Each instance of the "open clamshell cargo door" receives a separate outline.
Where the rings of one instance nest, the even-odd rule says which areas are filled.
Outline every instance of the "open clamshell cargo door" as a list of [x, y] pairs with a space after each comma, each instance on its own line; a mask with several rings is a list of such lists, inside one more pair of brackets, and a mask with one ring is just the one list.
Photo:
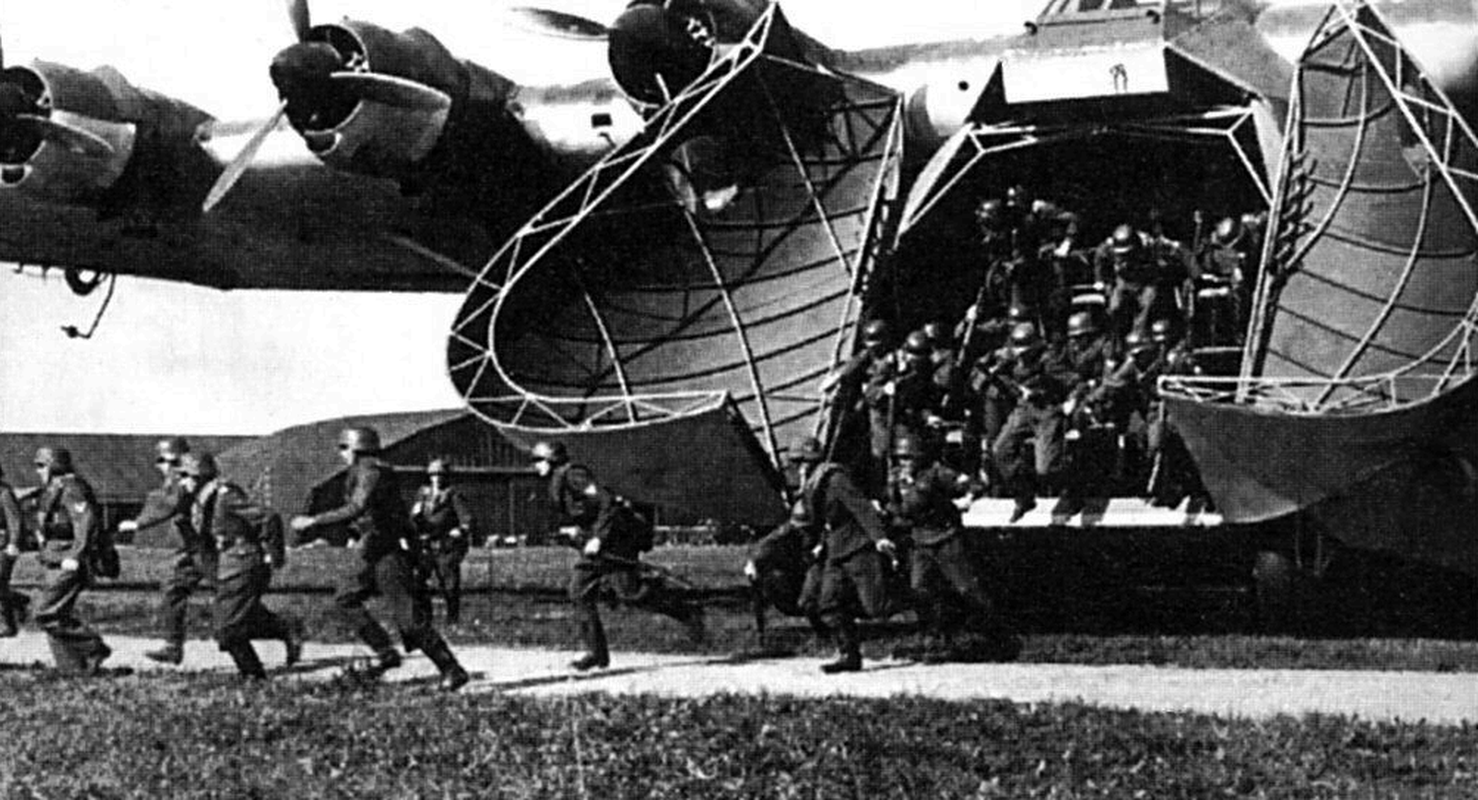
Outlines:
[[719, 519], [766, 523], [783, 517], [782, 450], [797, 438], [820, 430], [824, 423], [819, 381], [849, 352], [863, 288], [890, 220], [902, 148], [900, 98], [890, 90], [775, 55], [790, 28], [772, 4], [745, 37], [650, 118], [643, 133], [605, 158], [526, 224], [489, 263], [472, 287], [451, 331], [448, 350], [449, 375], [473, 411], [519, 442], [558, 437], [614, 487], [640, 499]]
[[1169, 418], [1183, 436], [1220, 511], [1231, 522], [1253, 522], [1304, 511], [1350, 546], [1390, 551], [1478, 576], [1478, 539], [1471, 522], [1478, 510], [1478, 382], [1474, 382], [1474, 336], [1478, 323], [1478, 137], [1371, 8], [1361, 3], [1334, 6], [1298, 64], [1282, 167], [1241, 378], [1235, 379], [1167, 379], [1163, 386]]

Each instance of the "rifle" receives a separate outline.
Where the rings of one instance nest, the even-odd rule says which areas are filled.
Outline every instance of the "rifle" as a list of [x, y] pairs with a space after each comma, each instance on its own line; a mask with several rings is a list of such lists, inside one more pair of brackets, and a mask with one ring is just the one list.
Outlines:
[[698, 587], [669, 568], [640, 560], [611, 555], [602, 552], [596, 554], [595, 559], [619, 566], [637, 569], [646, 574], [669, 580], [680, 588], [690, 591], [696, 591]]

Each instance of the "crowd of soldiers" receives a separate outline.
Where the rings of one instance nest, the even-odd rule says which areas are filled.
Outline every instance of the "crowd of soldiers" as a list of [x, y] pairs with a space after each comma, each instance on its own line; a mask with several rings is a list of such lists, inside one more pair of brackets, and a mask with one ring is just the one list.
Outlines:
[[861, 350], [824, 383], [839, 422], [840, 441], [867, 441], [851, 462], [865, 490], [879, 501], [885, 496], [894, 443], [905, 437], [936, 453], [962, 472], [978, 477], [990, 493], [1016, 499], [1015, 521], [1033, 508], [1039, 495], [1080, 499], [1089, 494], [1144, 494], [1170, 505], [1197, 491], [1197, 483], [1161, 419], [1157, 384], [1162, 376], [1202, 372], [1198, 354], [1209, 348], [1238, 349], [1261, 252], [1260, 217], [1226, 217], [1203, 237], [1198, 215], [1196, 240], [1189, 246], [1169, 237], [1158, 213], [1141, 226], [1119, 222], [1105, 240], [1089, 248], [1079, 247], [1080, 216], [1012, 187], [1002, 199], [987, 199], [979, 205], [978, 293], [957, 325], [935, 320], [899, 337], [882, 318], [863, 325]]
[[[344, 429], [337, 447], [346, 468], [343, 503], [334, 509], [291, 518], [290, 529], [301, 534], [326, 525], [347, 524], [356, 531], [358, 557], [338, 582], [334, 607], [373, 652], [373, 658], [350, 671], [355, 679], [372, 679], [403, 662], [387, 631], [363, 605], [370, 597], [381, 596], [406, 651], [421, 650], [441, 671], [440, 689], [454, 692], [470, 679], [434, 626], [428, 582], [435, 581], [446, 597], [448, 620], [455, 621], [459, 612], [460, 568], [473, 527], [470, 507], [455, 486], [446, 484], [448, 465], [444, 458], [428, 463], [428, 481], [408, 509], [392, 466], [381, 458], [378, 433], [366, 427]], [[300, 659], [306, 633], [302, 619], [272, 612], [261, 602], [273, 574], [286, 560], [284, 527], [279, 515], [249, 499], [247, 492], [222, 476], [212, 453], [192, 451], [185, 439], [171, 436], [157, 443], [155, 463], [163, 478], [159, 491], [152, 493], [141, 516], [118, 525], [123, 533], [168, 525], [179, 541], [164, 585], [160, 616], [164, 645], [145, 654], [153, 660], [174, 664], [183, 662], [189, 596], [204, 587], [213, 588], [212, 615], [216, 642], [246, 678], [266, 678], [266, 671], [252, 644], [254, 640], [281, 640], [288, 667]], [[112, 652], [100, 635], [76, 615], [77, 599], [96, 577], [118, 577], [117, 557], [90, 484], [74, 470], [71, 453], [62, 447], [42, 447], [33, 459], [41, 485], [33, 497], [38, 556], [48, 575], [33, 619], [46, 633], [59, 670], [95, 675]], [[8, 585], [24, 532], [21, 502], [9, 485], [0, 482], [0, 545], [0, 636], [15, 636], [28, 602]]]

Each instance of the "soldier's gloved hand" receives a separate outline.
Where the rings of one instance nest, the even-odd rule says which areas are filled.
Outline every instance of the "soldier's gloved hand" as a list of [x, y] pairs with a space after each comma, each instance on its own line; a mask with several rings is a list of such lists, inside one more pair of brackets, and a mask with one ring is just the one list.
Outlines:
[[62, 561], [60, 567], [62, 571], [73, 572], [77, 571], [80, 567], [78, 560], [73, 558], [67, 558]]
[[883, 387], [883, 394], [886, 396], [891, 397], [895, 395], [896, 391], [896, 382], [892, 381], [886, 382]]
[[305, 515], [296, 515], [290, 521], [290, 527], [295, 532], [301, 532], [310, 528], [313, 524], [313, 518]]
[[593, 556], [598, 555], [601, 549], [601, 539], [598, 537], [593, 537], [584, 544], [583, 553], [588, 556]]
[[883, 538], [876, 541], [876, 548], [879, 552], [894, 558], [897, 552], [897, 546], [890, 538]]
[[118, 528], [118, 532], [127, 534], [128, 533], [135, 533], [138, 529], [138, 524], [136, 520], [124, 520], [119, 523]]
[[4, 555], [11, 558], [18, 558], [21, 552], [18, 545], [12, 543], [4, 548]]
[[747, 580], [753, 582], [757, 580], [758, 576], [758, 570], [753, 560], [747, 560], [744, 566], [743, 572]]
[[822, 558], [824, 551], [824, 544], [818, 544], [812, 548], [811, 555], [814, 560], [819, 560]]
[[451, 538], [461, 538], [463, 535], [463, 530], [459, 527], [458, 527], [451, 530], [448, 535]]

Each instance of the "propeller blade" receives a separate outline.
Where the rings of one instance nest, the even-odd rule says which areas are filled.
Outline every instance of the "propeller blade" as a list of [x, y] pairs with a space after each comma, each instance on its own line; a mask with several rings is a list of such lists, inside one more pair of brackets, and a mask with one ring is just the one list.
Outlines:
[[47, 140], [54, 142], [78, 154], [98, 158], [111, 157], [115, 152], [114, 147], [108, 142], [90, 131], [62, 122], [45, 117], [32, 114], [17, 114], [12, 118], [17, 122], [38, 129]]
[[442, 111], [451, 106], [451, 97], [445, 93], [421, 83], [389, 75], [367, 72], [335, 72], [329, 76], [337, 86], [352, 92], [362, 99], [411, 110]]
[[311, 27], [310, 14], [307, 0], [287, 0], [287, 8], [291, 25], [298, 41], [306, 41]]
[[518, 26], [534, 33], [561, 38], [589, 41], [603, 41], [608, 37], [609, 29], [601, 23], [576, 15], [549, 9], [529, 7], [514, 7], [507, 11]]
[[286, 112], [287, 104], [284, 100], [268, 121], [254, 133], [252, 137], [222, 173], [210, 190], [202, 204], [202, 213], [209, 213], [225, 196], [244, 173], [269, 134], [277, 128]]

